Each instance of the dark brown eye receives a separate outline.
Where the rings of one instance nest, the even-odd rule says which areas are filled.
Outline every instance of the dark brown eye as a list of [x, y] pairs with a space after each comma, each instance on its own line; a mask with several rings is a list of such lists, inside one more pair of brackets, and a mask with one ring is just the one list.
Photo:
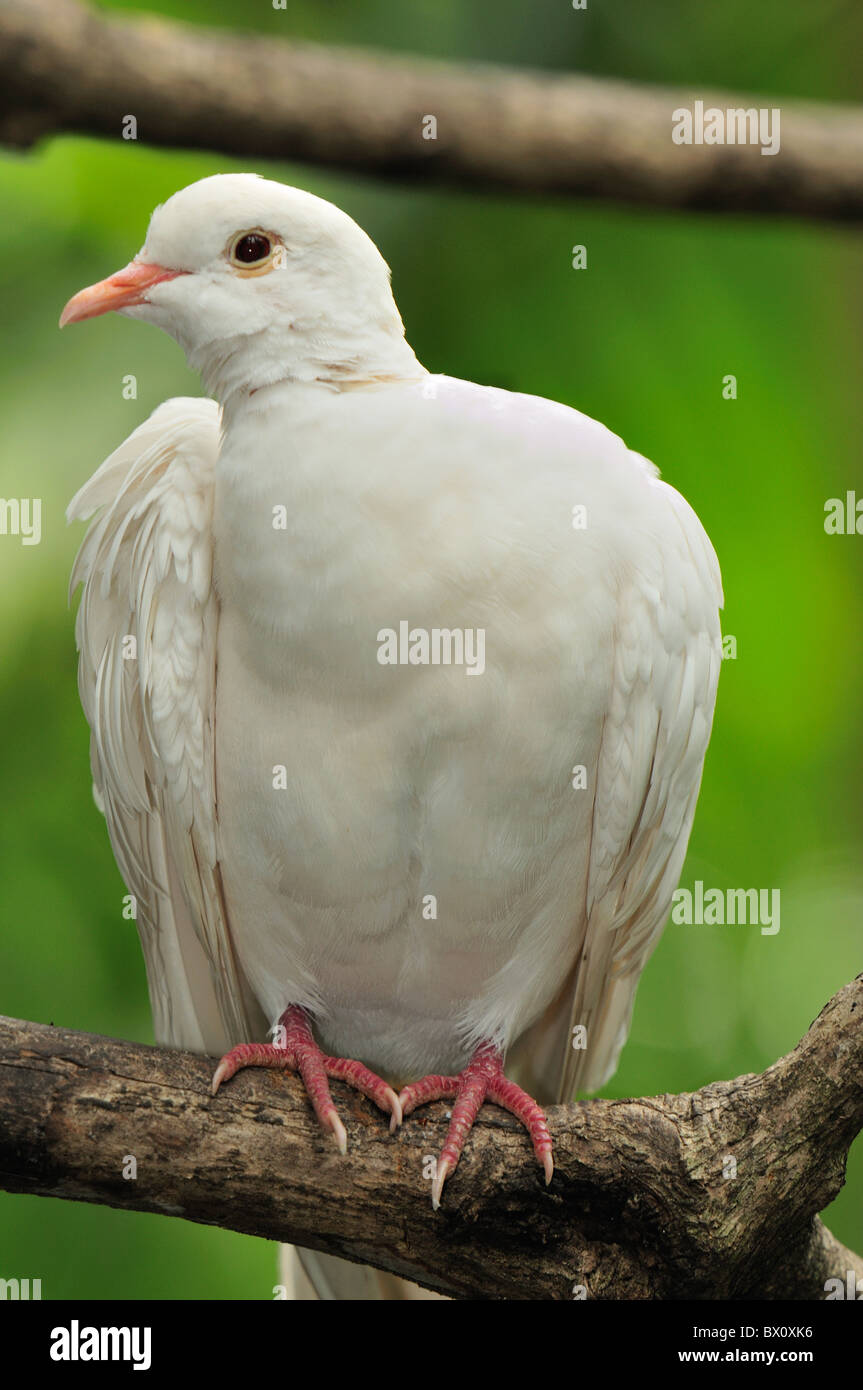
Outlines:
[[259, 233], [247, 233], [240, 237], [233, 247], [232, 257], [235, 262], [245, 265], [252, 265], [264, 260], [271, 254], [271, 242], [267, 237]]

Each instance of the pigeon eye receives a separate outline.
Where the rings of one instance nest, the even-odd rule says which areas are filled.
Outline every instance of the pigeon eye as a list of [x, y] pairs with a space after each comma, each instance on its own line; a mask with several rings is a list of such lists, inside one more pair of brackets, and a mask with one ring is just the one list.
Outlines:
[[261, 233], [252, 232], [240, 235], [233, 244], [230, 254], [231, 260], [236, 264], [244, 266], [256, 265], [268, 258], [272, 248], [270, 239]]

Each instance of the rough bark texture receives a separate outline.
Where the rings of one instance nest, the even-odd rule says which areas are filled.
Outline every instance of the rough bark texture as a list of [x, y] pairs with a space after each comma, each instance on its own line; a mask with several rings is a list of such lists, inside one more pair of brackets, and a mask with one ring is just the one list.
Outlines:
[[[835, 995], [795, 1050], [762, 1073], [710, 1085], [695, 1093], [623, 1101], [599, 1100], [549, 1111], [557, 1167], [551, 1187], [546, 1190], [524, 1133], [512, 1118], [486, 1105], [436, 1215], [430, 1207], [427, 1161], [443, 1144], [446, 1122], [442, 1102], [411, 1116], [393, 1138], [380, 1111], [337, 1082], [332, 1087], [348, 1130], [350, 1153], [343, 1159], [318, 1128], [300, 1084], [292, 1075], [244, 1071], [210, 1098], [211, 1059], [0, 1018], [0, 1186], [16, 1191], [162, 1213], [322, 1250], [391, 1271], [461, 1299], [572, 1299], [580, 1287], [589, 1299], [764, 1298], [824, 1299], [827, 1278], [863, 1277], [863, 1261], [837, 1242], [816, 1217], [842, 1186], [847, 1149], [863, 1123], [863, 975]], [[130, 1155], [137, 1161], [136, 1178], [122, 1177]]]
[[[124, 116], [136, 116], [139, 139], [152, 144], [214, 150], [259, 160], [307, 161], [404, 180], [420, 178], [463, 186], [585, 196], [667, 207], [781, 213], [854, 221], [863, 218], [863, 111], [706, 91], [642, 88], [620, 82], [332, 49], [270, 37], [233, 35], [153, 18], [102, 14], [73, 0], [0, 0], [0, 141], [24, 147], [51, 133], [74, 132], [120, 139]], [[720, 107], [781, 107], [780, 153], [765, 157], [755, 145], [674, 145], [671, 112], [696, 100]], [[437, 139], [423, 139], [423, 117], [437, 119]]]

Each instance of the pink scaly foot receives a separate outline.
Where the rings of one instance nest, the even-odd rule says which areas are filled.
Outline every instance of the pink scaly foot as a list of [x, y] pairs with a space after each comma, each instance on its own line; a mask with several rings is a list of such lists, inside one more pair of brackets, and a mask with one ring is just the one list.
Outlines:
[[[550, 1183], [553, 1172], [552, 1143], [543, 1111], [527, 1093], [504, 1076], [501, 1052], [488, 1042], [478, 1047], [469, 1065], [457, 1076], [430, 1075], [405, 1087], [399, 1095], [403, 1117], [419, 1106], [440, 1099], [455, 1099], [449, 1129], [437, 1166], [432, 1188], [432, 1206], [437, 1211], [446, 1178], [456, 1167], [466, 1139], [484, 1101], [491, 1102], [515, 1115], [528, 1130], [536, 1156], [544, 1170], [546, 1185]], [[393, 1119], [391, 1129], [397, 1127]]]
[[327, 1078], [337, 1078], [354, 1087], [392, 1117], [393, 1126], [401, 1123], [402, 1113], [398, 1096], [383, 1080], [358, 1061], [323, 1055], [313, 1036], [308, 1017], [302, 1007], [290, 1006], [279, 1019], [285, 1037], [278, 1044], [244, 1044], [236, 1046], [222, 1058], [213, 1077], [212, 1094], [216, 1094], [222, 1082], [228, 1080], [240, 1069], [251, 1066], [289, 1069], [299, 1073], [322, 1127], [333, 1135], [341, 1154], [347, 1152], [347, 1135], [331, 1096]]

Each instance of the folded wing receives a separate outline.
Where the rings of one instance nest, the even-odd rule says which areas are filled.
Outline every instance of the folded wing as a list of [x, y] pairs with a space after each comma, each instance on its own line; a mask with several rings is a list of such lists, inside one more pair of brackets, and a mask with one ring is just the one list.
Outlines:
[[638, 981], [666, 921], [686, 854], [712, 722], [721, 657], [719, 611], [723, 600], [716, 555], [695, 513], [676, 491], [654, 478], [649, 486], [662, 490], [664, 518], [652, 561], [635, 568], [621, 587], [614, 640], [613, 678], [597, 768], [583, 939], [577, 961], [556, 1002], [514, 1048], [514, 1061], [543, 1097], [568, 1103], [578, 1091], [597, 1090], [613, 1074], [629, 1030]]
[[262, 1035], [265, 1027], [237, 962], [224, 900], [219, 864], [214, 746], [215, 670], [218, 607], [212, 584], [213, 473], [219, 448], [219, 408], [208, 399], [176, 399], [166, 402], [111, 455], [69, 504], [68, 519], [92, 519], [72, 572], [71, 590], [84, 586], [76, 623], [80, 696], [91, 731], [91, 761], [96, 801], [104, 811], [117, 864], [134, 899], [158, 1042], [218, 1055], [235, 1043]]

